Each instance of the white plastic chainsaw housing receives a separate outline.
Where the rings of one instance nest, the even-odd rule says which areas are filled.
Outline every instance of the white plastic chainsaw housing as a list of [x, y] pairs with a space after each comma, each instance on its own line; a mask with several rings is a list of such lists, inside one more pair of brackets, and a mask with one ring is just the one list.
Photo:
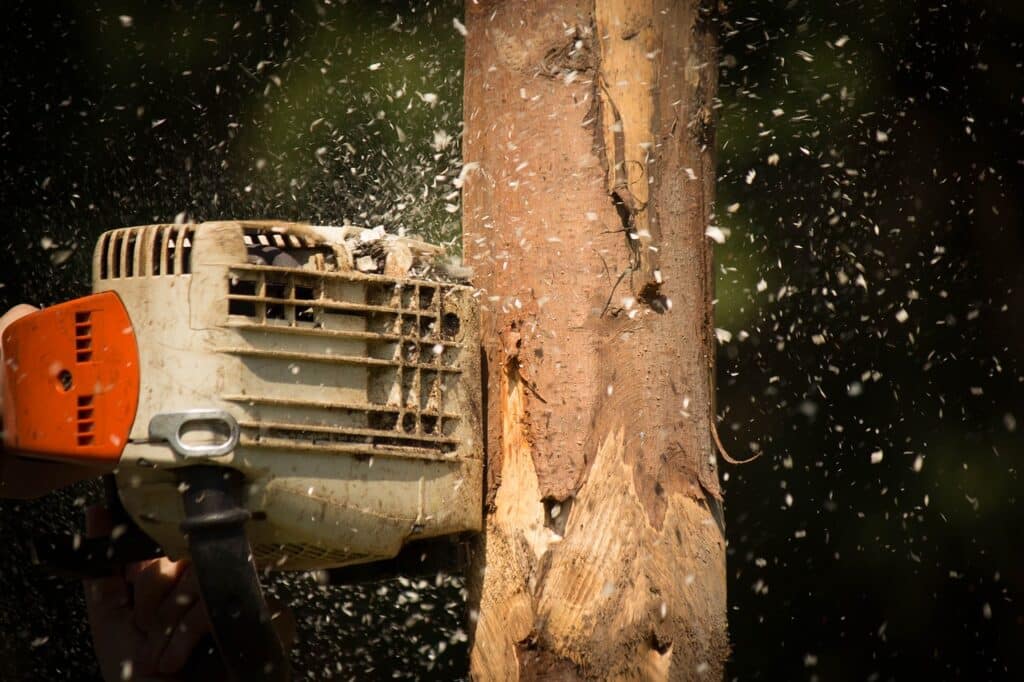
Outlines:
[[183, 514], [176, 467], [211, 464], [234, 467], [246, 475], [249, 536], [259, 565], [292, 569], [328, 568], [393, 557], [408, 540], [480, 530], [482, 510], [481, 392], [478, 312], [472, 288], [424, 275], [426, 259], [437, 251], [431, 245], [352, 227], [330, 228], [270, 222], [227, 221], [180, 225], [158, 225], [111, 230], [100, 237], [94, 256], [94, 291], [116, 291], [126, 307], [139, 345], [141, 385], [137, 415], [117, 472], [120, 495], [129, 514], [175, 558], [187, 553], [179, 527]]

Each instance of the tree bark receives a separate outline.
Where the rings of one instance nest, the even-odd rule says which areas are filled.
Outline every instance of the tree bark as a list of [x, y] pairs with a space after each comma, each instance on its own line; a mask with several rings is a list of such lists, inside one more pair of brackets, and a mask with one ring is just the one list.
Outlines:
[[713, 402], [712, 267], [706, 230], [714, 197], [713, 104], [718, 76], [712, 10], [697, 0], [467, 0], [463, 198], [465, 259], [481, 292], [487, 384], [487, 519], [471, 566], [472, 672], [474, 679], [720, 679], [728, 652], [724, 529], [712, 436]]

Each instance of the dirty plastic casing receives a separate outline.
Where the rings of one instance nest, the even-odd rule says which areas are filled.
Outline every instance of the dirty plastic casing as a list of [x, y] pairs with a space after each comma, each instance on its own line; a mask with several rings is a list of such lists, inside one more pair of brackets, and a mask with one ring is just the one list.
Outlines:
[[[328, 568], [392, 557], [410, 540], [480, 530], [482, 521], [482, 432], [478, 309], [471, 288], [457, 284], [364, 273], [348, 267], [333, 272], [323, 269], [324, 258], [353, 228], [313, 228], [280, 223], [227, 221], [185, 225], [159, 225], [111, 230], [99, 239], [93, 261], [94, 292], [116, 291], [128, 313], [138, 346], [140, 386], [137, 413], [117, 470], [118, 491], [130, 516], [174, 558], [188, 553], [179, 527], [183, 514], [177, 467], [200, 465], [232, 466], [247, 478], [246, 505], [252, 516], [247, 528], [258, 565], [292, 569]], [[222, 411], [238, 423], [238, 446], [223, 456], [185, 457], [151, 432], [154, 417], [194, 410]], [[182, 442], [216, 444], [226, 438], [217, 424], [194, 423], [180, 432]], [[252, 249], [260, 246], [299, 257], [302, 267], [253, 264]], [[310, 239], [311, 230], [324, 239]]]

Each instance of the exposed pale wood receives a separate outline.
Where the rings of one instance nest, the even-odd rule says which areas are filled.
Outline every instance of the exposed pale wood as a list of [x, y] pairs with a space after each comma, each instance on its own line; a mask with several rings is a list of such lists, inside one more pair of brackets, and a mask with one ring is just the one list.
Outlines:
[[720, 679], [727, 653], [724, 536], [710, 425], [712, 413], [711, 260], [705, 232], [713, 195], [711, 103], [716, 84], [714, 42], [707, 16], [695, 0], [538, 0], [527, 3], [468, 0], [465, 114], [464, 242], [466, 259], [483, 294], [482, 326], [488, 370], [488, 519], [471, 570], [471, 592], [476, 603], [471, 664], [475, 679]]
[[609, 193], [616, 204], [628, 242], [635, 255], [635, 270], [631, 278], [632, 289], [637, 296], [648, 298], [655, 296], [660, 288], [662, 274], [659, 267], [660, 231], [657, 222], [652, 222], [648, 208], [650, 196], [649, 185], [651, 179], [648, 169], [655, 156], [656, 135], [653, 129], [654, 119], [652, 89], [656, 83], [655, 60], [658, 51], [655, 3], [651, 0], [596, 0], [595, 5], [595, 22], [599, 52], [597, 74], [602, 111], [601, 122]]
[[502, 486], [496, 491], [494, 512], [488, 516], [482, 545], [478, 548], [483, 557], [474, 567], [487, 570], [486, 579], [477, 574], [479, 594], [474, 635], [477, 642], [491, 642], [489, 646], [474, 646], [471, 653], [471, 665], [476, 679], [517, 679], [518, 666], [516, 645], [528, 638], [533, 630], [536, 616], [532, 591], [532, 568], [557, 536], [544, 526], [545, 512], [540, 496], [537, 476], [524, 430], [524, 388], [515, 371], [499, 372], [499, 386], [495, 395], [503, 401], [501, 452], [503, 467]]

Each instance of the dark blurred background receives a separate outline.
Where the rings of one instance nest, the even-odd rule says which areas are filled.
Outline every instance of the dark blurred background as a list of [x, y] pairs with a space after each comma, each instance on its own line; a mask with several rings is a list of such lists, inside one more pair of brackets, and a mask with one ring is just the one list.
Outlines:
[[[718, 248], [719, 408], [729, 449], [765, 453], [753, 464], [724, 468], [729, 547], [731, 679], [1018, 679], [1024, 668], [1024, 562], [1014, 540], [1024, 516], [1017, 496], [1024, 318], [1020, 313], [1024, 158], [1024, 5], [1000, 0], [910, 1], [733, 0], [720, 21], [719, 198], [715, 222], [729, 237]], [[161, 221], [261, 217], [386, 226], [458, 244], [462, 58], [459, 2], [266, 1], [73, 3], [11, 0], [2, 5], [4, 59], [0, 61], [0, 200], [5, 228], [0, 253], [0, 306], [23, 302], [45, 305], [88, 292], [91, 245], [104, 228]], [[298, 668], [309, 679], [406, 676], [452, 678], [467, 674], [460, 581], [347, 590], [295, 575], [279, 578], [272, 587], [299, 615]], [[33, 533], [74, 527], [96, 487], [85, 485], [31, 504], [0, 503], [0, 679], [86, 679], [95, 674], [79, 588], [33, 571], [16, 544]]]
[[1013, 2], [866, 2], [735, 2], [723, 28], [718, 221], [732, 233], [718, 253], [718, 325], [732, 334], [719, 352], [719, 403], [734, 450], [757, 448], [766, 455], [753, 464], [725, 469], [734, 675], [742, 679], [1022, 679], [1024, 564], [1018, 540], [1024, 515], [1018, 497], [1022, 410], [1020, 353], [1024, 350], [1022, 208], [1024, 170], [1024, 4]]

